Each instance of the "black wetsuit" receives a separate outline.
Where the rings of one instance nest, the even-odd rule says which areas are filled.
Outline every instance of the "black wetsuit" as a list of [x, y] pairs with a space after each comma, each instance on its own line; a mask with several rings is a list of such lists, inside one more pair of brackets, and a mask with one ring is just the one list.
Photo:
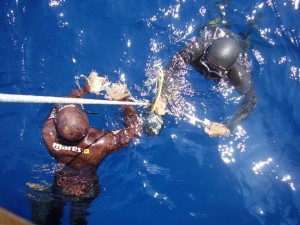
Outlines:
[[163, 87], [163, 95], [167, 100], [169, 104], [174, 104], [174, 101], [178, 101], [178, 85], [175, 84], [175, 72], [181, 70], [185, 69], [187, 65], [190, 65], [197, 70], [200, 74], [205, 75], [206, 78], [214, 80], [218, 83], [221, 79], [230, 82], [243, 97], [243, 101], [231, 120], [226, 124], [231, 131], [243, 120], [250, 114], [255, 107], [257, 102], [257, 99], [252, 79], [250, 63], [246, 61], [241, 53], [239, 57], [231, 69], [229, 69], [223, 79], [211, 77], [207, 74], [204, 73], [204, 69], [200, 62], [201, 57], [205, 54], [206, 50], [212, 42], [214, 40], [224, 35], [235, 35], [227, 31], [218, 28], [211, 30], [206, 29], [201, 36], [195, 39], [184, 47], [174, 56], [165, 69], [165, 81]]

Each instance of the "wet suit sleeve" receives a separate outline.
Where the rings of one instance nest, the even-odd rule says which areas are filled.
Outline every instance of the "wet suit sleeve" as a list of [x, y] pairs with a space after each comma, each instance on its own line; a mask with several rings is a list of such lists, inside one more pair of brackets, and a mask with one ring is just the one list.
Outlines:
[[[175, 71], [184, 70], [187, 64], [191, 64], [204, 53], [204, 42], [203, 38], [196, 38], [182, 48], [171, 60], [164, 69], [164, 80], [162, 88], [162, 97], [168, 102], [169, 106], [178, 102], [182, 101], [182, 97], [181, 97], [179, 88], [180, 84], [178, 84], [178, 80], [175, 74]], [[148, 135], [158, 135], [163, 127], [164, 122], [163, 117], [159, 115], [155, 112], [151, 112], [146, 114], [144, 118], [143, 127], [144, 132]]]
[[227, 126], [231, 131], [252, 112], [255, 107], [257, 103], [257, 98], [255, 90], [252, 79], [251, 72], [247, 72], [247, 71], [244, 66], [237, 62], [230, 71], [229, 70], [228, 77], [230, 82], [241, 95], [242, 95], [243, 99], [242, 103], [235, 113], [232, 120], [228, 122]]
[[[84, 85], [82, 89], [78, 89], [74, 90], [69, 94], [68, 93], [67, 97], [76, 98], [81, 98], [90, 93], [90, 90], [88, 85]], [[53, 120], [55, 118], [56, 114], [56, 109], [55, 109], [57, 105], [60, 105], [58, 104], [54, 106], [51, 110], [49, 114], [48, 119]]]
[[113, 132], [113, 142], [108, 146], [109, 150], [109, 151], [113, 151], [118, 150], [125, 147], [134, 139], [139, 137], [141, 133], [141, 127], [139, 123], [138, 116], [133, 106], [129, 106], [125, 105], [127, 106], [122, 106], [122, 110], [125, 128], [122, 129], [117, 131]]
[[87, 84], [82, 87], [84, 88], [81, 88], [74, 90], [69, 94], [68, 93], [67, 97], [77, 98], [81, 98], [90, 93], [90, 89], [88, 84]]
[[176, 92], [176, 87], [177, 87], [174, 74], [175, 71], [184, 70], [186, 66], [186, 65], [190, 65], [201, 56], [203, 55], [204, 51], [204, 42], [203, 38], [196, 38], [189, 43], [185, 46], [175, 55], [173, 57], [166, 67], [164, 71], [165, 75], [165, 81], [163, 85], [163, 91], [164, 95], [168, 98], [168, 96], [172, 95], [173, 92]]

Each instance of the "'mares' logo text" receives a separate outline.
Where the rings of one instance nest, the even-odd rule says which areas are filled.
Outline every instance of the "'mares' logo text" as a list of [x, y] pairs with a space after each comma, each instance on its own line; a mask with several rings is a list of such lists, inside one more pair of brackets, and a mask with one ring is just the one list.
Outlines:
[[64, 145], [57, 143], [54, 142], [53, 145], [54, 150], [58, 151], [63, 150], [77, 152], [79, 153], [82, 152], [82, 148], [75, 146], [70, 146]]

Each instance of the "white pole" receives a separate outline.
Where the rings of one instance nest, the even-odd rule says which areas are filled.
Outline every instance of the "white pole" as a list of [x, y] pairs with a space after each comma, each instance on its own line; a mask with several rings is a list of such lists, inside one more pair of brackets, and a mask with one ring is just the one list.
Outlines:
[[198, 122], [199, 123], [204, 126], [206, 126], [210, 125], [210, 121], [206, 119], [202, 120], [198, 119], [197, 117], [186, 114], [183, 114], [192, 121]]
[[76, 98], [60, 97], [43, 96], [25, 95], [5, 94], [0, 93], [0, 102], [7, 102], [14, 103], [12, 102], [25, 103], [52, 103], [73, 104], [94, 104], [115, 105], [136, 105], [145, 106], [149, 105], [149, 103], [143, 102], [136, 102], [116, 101], [105, 100], [91, 99]]

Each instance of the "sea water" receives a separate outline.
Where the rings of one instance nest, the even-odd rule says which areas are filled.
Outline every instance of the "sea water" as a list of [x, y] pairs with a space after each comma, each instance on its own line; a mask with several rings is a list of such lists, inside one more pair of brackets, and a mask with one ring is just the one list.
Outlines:
[[[140, 100], [152, 101], [155, 94], [155, 65], [166, 65], [173, 55], [193, 37], [198, 35], [202, 28], [209, 23], [228, 28], [246, 40], [248, 56], [252, 65], [253, 79], [259, 101], [255, 111], [227, 138], [209, 138], [198, 124], [169, 115], [165, 117], [165, 127], [157, 138], [144, 135], [123, 150], [109, 155], [103, 162], [98, 170], [102, 191], [89, 207], [88, 224], [222, 224], [226, 225], [283, 224], [299, 224], [300, 196], [300, 141], [299, 137], [300, 121], [299, 4], [299, 0], [287, 1], [272, 0], [260, 1], [210, 1], [190, 0], [152, 1], [124, 0], [47, 0], [41, 1], [3, 0], [0, 4], [0, 75], [0, 93], [24, 94], [54, 96], [64, 96], [83, 82], [79, 75], [87, 75], [93, 70], [115, 82], [120, 81], [126, 83], [134, 97]], [[31, 221], [30, 189], [25, 183], [33, 183], [45, 186], [52, 184], [55, 166], [55, 162], [48, 153], [41, 137], [41, 127], [52, 106], [48, 104], [27, 104], [1, 103], [0, 110], [1, 129], [0, 134], [0, 206], [5, 208]], [[195, 115], [200, 119], [207, 118], [217, 122], [233, 114], [241, 100], [232, 89], [229, 94], [220, 86], [206, 80], [189, 67], [185, 75], [186, 97], [197, 109]], [[122, 127], [118, 106], [86, 106], [87, 110], [102, 113], [89, 116], [91, 125], [103, 129], [117, 129]], [[66, 205], [62, 224], [68, 224], [70, 206]], [[136, 108], [140, 116], [147, 111], [143, 108]]]

